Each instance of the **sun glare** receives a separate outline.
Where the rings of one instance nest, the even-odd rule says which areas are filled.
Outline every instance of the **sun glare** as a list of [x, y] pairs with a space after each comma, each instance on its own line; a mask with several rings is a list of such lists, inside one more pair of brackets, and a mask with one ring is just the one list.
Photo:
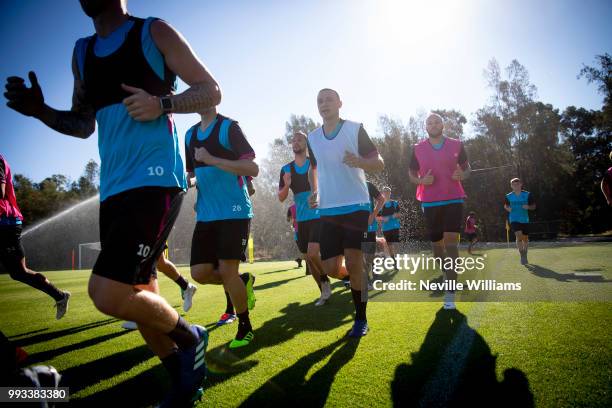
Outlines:
[[458, 0], [379, 0], [371, 2], [368, 21], [370, 38], [376, 46], [384, 48], [393, 48], [402, 47], [419, 48], [419, 43], [443, 41], [444, 36], [452, 34], [452, 30], [456, 23], [461, 17], [462, 2]]

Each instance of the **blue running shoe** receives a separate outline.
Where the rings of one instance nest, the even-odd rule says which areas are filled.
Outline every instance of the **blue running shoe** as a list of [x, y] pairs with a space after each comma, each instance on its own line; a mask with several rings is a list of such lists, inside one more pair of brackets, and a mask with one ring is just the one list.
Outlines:
[[198, 339], [197, 343], [189, 349], [177, 351], [181, 369], [179, 378], [172, 388], [166, 399], [162, 403], [159, 407], [177, 407], [190, 406], [193, 404], [193, 400], [201, 398], [200, 388], [206, 377], [207, 371], [205, 360], [205, 354], [208, 343], [208, 332], [204, 327], [197, 325], [192, 325], [191, 330], [197, 335]]
[[234, 321], [236, 320], [237, 316], [234, 314], [227, 313], [223, 313], [220, 318], [216, 324], [217, 326], [221, 326], [226, 324], [230, 324]]
[[365, 336], [369, 330], [368, 325], [366, 320], [355, 320], [354, 324], [348, 335], [349, 337], [353, 338], [357, 338]]

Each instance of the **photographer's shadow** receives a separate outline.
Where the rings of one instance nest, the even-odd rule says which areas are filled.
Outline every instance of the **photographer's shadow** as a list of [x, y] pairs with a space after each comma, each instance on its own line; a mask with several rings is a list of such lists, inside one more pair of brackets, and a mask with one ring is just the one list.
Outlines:
[[514, 368], [505, 370], [503, 380], [498, 383], [495, 369], [496, 356], [492, 355], [489, 346], [480, 334], [469, 326], [465, 315], [458, 311], [441, 309], [436, 313], [436, 318], [429, 330], [419, 351], [412, 354], [411, 364], [403, 363], [397, 366], [391, 386], [392, 401], [395, 407], [431, 406], [470, 407], [534, 407], [534, 402], [527, 378], [523, 372]]

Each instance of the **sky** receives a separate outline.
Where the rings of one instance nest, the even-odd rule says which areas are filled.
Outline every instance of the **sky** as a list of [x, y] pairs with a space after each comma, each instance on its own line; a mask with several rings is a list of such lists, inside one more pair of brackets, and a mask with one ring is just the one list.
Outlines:
[[[483, 76], [488, 61], [495, 58], [503, 68], [515, 58], [529, 70], [531, 82], [537, 86], [539, 99], [561, 110], [570, 105], [599, 109], [603, 100], [595, 85], [576, 77], [583, 64], [593, 65], [595, 55], [612, 52], [612, 1], [576, 0], [514, 0], [510, 2], [479, 0], [336, 0], [256, 1], [128, 0], [128, 12], [139, 17], [153, 16], [163, 18], [183, 34], [222, 87], [223, 99], [218, 112], [238, 120], [259, 158], [265, 157], [270, 142], [285, 133], [285, 123], [292, 114], [303, 114], [320, 121], [316, 105], [316, 92], [325, 86], [338, 90], [343, 101], [342, 117], [360, 122], [372, 136], [380, 135], [378, 116], [385, 115], [404, 121], [420, 112], [436, 109], [458, 109], [470, 120], [476, 110], [486, 104], [490, 95]], [[1, 1], [0, 32], [0, 78], [15, 75], [26, 77], [29, 69], [36, 72], [45, 96], [45, 102], [56, 109], [70, 109], [72, 90], [71, 56], [75, 41], [94, 32], [93, 23], [81, 10], [77, 0], [37, 1]], [[0, 135], [0, 151], [10, 163], [14, 174], [23, 174], [37, 182], [53, 174], [63, 174], [74, 180], [80, 176], [88, 159], [99, 161], [97, 133], [84, 140], [55, 133], [35, 119], [20, 115], [1, 104], [0, 118], [4, 131]], [[175, 115], [181, 147], [186, 129], [199, 120], [197, 115]], [[182, 83], [179, 92], [187, 88]]]

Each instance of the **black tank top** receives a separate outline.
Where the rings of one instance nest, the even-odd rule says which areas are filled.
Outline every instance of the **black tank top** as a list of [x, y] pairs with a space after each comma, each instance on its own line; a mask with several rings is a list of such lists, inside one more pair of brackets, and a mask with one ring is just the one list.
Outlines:
[[[222, 115], [218, 114], [216, 118], [216, 122], [208, 137], [204, 140], [199, 140], [197, 136], [201, 122], [198, 123], [191, 128], [191, 135], [188, 147], [188, 154], [195, 158], [195, 148], [204, 147], [213, 156], [229, 160], [238, 160], [239, 156], [233, 151], [224, 146], [221, 141], [221, 128], [225, 120], [230, 121], [230, 123], [226, 124], [228, 131], [231, 124], [235, 121]], [[207, 163], [196, 162], [193, 167], [208, 167]], [[222, 137], [228, 137], [227, 134]]]
[[95, 34], [88, 43], [85, 55], [84, 68], [84, 79], [87, 99], [97, 111], [109, 105], [121, 103], [123, 99], [132, 95], [121, 88], [121, 83], [143, 89], [153, 96], [160, 96], [169, 95], [175, 91], [176, 75], [164, 63], [164, 79], [162, 80], [153, 70], [146, 59], [142, 49], [141, 35], [145, 20], [129, 16], [129, 19], [134, 22], [123, 43], [116, 51], [106, 57], [97, 57], [94, 52], [94, 46], [97, 38]]

